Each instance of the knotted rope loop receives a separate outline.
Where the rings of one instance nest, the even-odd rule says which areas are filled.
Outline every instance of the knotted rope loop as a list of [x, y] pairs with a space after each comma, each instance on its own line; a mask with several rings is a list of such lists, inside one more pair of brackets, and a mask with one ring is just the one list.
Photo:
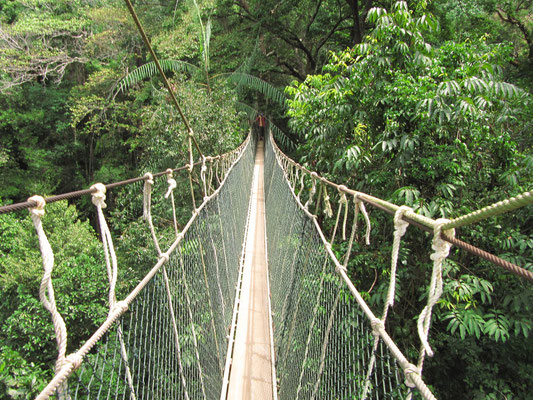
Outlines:
[[384, 325], [383, 321], [377, 318], [371, 320], [371, 325], [373, 333], [375, 336], [379, 336], [380, 334], [380, 330], [384, 330]]
[[347, 273], [347, 267], [337, 262], [336, 263], [335, 270], [338, 274], [339, 273], [342, 271], [345, 273]]
[[[447, 219], [442, 218], [437, 220], [434, 226], [434, 234], [432, 244], [433, 252], [430, 257], [433, 262], [433, 267], [431, 280], [429, 288], [428, 299], [427, 305], [422, 311], [419, 317], [417, 325], [419, 335], [423, 348], [419, 364], [421, 369], [423, 361], [423, 356], [424, 352], [431, 356], [434, 354], [428, 342], [428, 334], [431, 322], [432, 309], [442, 294], [443, 287], [442, 276], [442, 263], [449, 254], [451, 244], [445, 241], [441, 238], [442, 226], [450, 221]], [[447, 236], [454, 237], [456, 230], [452, 229], [444, 232]]]
[[[38, 238], [44, 271], [39, 291], [39, 296], [43, 306], [51, 313], [58, 349], [58, 356], [56, 362], [56, 373], [58, 373], [64, 363], [67, 343], [67, 332], [65, 323], [57, 309], [56, 305], [54, 289], [51, 277], [54, 265], [54, 256], [53, 252], [43, 228], [41, 218], [45, 212], [44, 210], [46, 203], [43, 197], [35, 195], [29, 198], [28, 201], [35, 202], [36, 206], [29, 209]], [[60, 393], [64, 390], [63, 386], [59, 388]]]
[[389, 305], [391, 308], [394, 304], [396, 276], [398, 258], [401, 239], [405, 234], [409, 224], [402, 219], [406, 212], [414, 211], [410, 207], [402, 206], [395, 212], [394, 219], [394, 224], [395, 230], [393, 236], [393, 242], [391, 260], [391, 273], [388, 293], [385, 305], [384, 315], [385, 319]]
[[343, 240], [346, 240], [346, 226], [348, 214], [348, 201], [347, 199], [345, 190], [347, 189], [345, 185], [341, 185], [337, 188], [340, 194], [339, 207], [339, 212], [343, 205], [344, 205], [345, 209], [344, 214], [343, 224], [342, 235]]
[[152, 173], [148, 172], [144, 174], [143, 179], [145, 180], [145, 184], [149, 184], [150, 186], [154, 184], [154, 180]]
[[169, 186], [167, 191], [165, 195], [164, 194], [165, 199], [169, 199], [168, 198], [176, 187], [177, 187], [177, 183], [176, 182], [173, 178], [173, 173], [172, 169], [167, 169], [166, 172], [168, 176], [167, 178], [167, 182]]
[[367, 211], [363, 201], [360, 200], [357, 195], [354, 195], [354, 201], [356, 205], [356, 209], [358, 209], [362, 214], [365, 220], [366, 224], [365, 241], [366, 245], [370, 245], [370, 237], [371, 225]]
[[394, 216], [394, 223], [395, 229], [399, 236], [402, 237], [405, 233], [409, 223], [404, 220], [403, 221], [403, 216], [408, 212], [414, 212], [412, 208], [409, 207], [404, 205], [399, 207]]
[[324, 213], [327, 217], [331, 218], [333, 215], [333, 211], [331, 206], [330, 199], [329, 195], [327, 191], [327, 186], [323, 185], [324, 203]]
[[162, 259], [164, 263], [167, 263], [168, 262], [170, 258], [168, 253], [162, 253], [159, 255], [160, 259]]
[[92, 195], [92, 203], [97, 207], [104, 208], [108, 207], [107, 206], [105, 202], [106, 196], [106, 188], [104, 184], [100, 183], [96, 183], [90, 187], [90, 190], [94, 190], [95, 191]]
[[310, 175], [311, 175], [311, 187], [309, 190], [309, 197], [307, 201], [304, 206], [307, 210], [308, 208], [308, 206], [312, 203], [314, 195], [316, 192], [316, 180], [318, 176], [318, 174], [317, 173], [313, 171]]
[[206, 161], [206, 157], [204, 156], [202, 156], [202, 163], [200, 173], [200, 177], [203, 185], [204, 195], [204, 200], [207, 195], [207, 190], [206, 179], [205, 174], [207, 170]]
[[27, 199], [30, 202], [35, 202], [36, 206], [29, 209], [30, 213], [33, 217], [33, 215], [40, 217], [44, 216], [45, 211], [44, 210], [46, 203], [43, 197], [38, 195], [35, 195]]
[[151, 214], [150, 207], [151, 209], [151, 194], [152, 186], [154, 183], [153, 176], [151, 173], [147, 172], [144, 176], [143, 200], [143, 217], [146, 221], [150, 218]]

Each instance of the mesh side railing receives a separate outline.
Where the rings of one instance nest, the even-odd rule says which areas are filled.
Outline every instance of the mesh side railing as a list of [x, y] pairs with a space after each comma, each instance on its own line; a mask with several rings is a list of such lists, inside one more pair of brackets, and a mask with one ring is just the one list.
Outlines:
[[152, 278], [130, 305], [128, 310], [115, 323], [85, 357], [80, 368], [69, 377], [67, 389], [52, 398], [93, 399], [109, 398], [121, 399], [219, 399], [221, 391], [225, 361], [242, 249], [253, 169], [255, 141], [252, 137], [239, 162], [235, 164], [218, 193], [204, 204], [163, 267]]
[[[267, 143], [265, 158], [265, 190], [268, 255], [278, 395], [281, 400], [290, 399], [361, 399], [363, 393], [374, 341], [371, 324], [363, 314], [345, 283], [340, 279], [311, 218], [303, 212], [293, 196], [271, 146]], [[401, 399], [406, 397], [408, 389], [403, 382], [397, 365], [386, 347], [380, 344], [376, 353], [376, 365], [369, 380], [368, 399]]]

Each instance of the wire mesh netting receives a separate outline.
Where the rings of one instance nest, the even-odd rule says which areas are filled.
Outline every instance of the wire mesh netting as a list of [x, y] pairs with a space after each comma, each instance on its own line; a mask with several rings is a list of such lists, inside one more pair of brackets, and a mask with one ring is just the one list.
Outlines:
[[225, 360], [245, 229], [254, 160], [255, 142], [252, 138], [239, 161], [233, 167], [219, 193], [202, 209], [165, 265], [144, 288], [128, 309], [85, 358], [81, 368], [68, 379], [68, 386], [57, 398], [88, 399], [98, 398], [135, 399], [218, 399], [221, 391]]
[[366, 377], [374, 343], [372, 328], [345, 284], [338, 276], [313, 221], [302, 210], [296, 201], [277, 161], [271, 144], [267, 142], [265, 158], [265, 190], [268, 255], [278, 395], [280, 399], [360, 399], [367, 383], [369, 399], [400, 399], [406, 397], [407, 391], [396, 363], [385, 346], [380, 343], [376, 352], [376, 364], [368, 381]]

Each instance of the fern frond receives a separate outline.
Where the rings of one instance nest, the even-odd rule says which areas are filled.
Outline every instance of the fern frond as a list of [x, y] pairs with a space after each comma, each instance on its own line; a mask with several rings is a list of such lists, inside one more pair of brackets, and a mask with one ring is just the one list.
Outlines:
[[[151, 61], [139, 67], [132, 71], [121, 80], [118, 85], [118, 90], [124, 92], [125, 92], [133, 86], [146, 79], [154, 77], [159, 73], [157, 68], [155, 62]], [[195, 73], [201, 70], [197, 66], [180, 60], [160, 60], [160, 64], [164, 72], [180, 72]]]

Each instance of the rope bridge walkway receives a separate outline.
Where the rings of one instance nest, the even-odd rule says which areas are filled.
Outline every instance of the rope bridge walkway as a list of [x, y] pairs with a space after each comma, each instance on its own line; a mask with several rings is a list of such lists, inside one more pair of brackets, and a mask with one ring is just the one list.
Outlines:
[[[236, 150], [218, 157], [202, 157], [200, 175], [204, 198], [180, 233], [176, 222], [173, 194], [176, 185], [171, 170], [130, 180], [124, 183], [143, 181], [143, 214], [153, 239], [154, 256], [159, 260], [130, 294], [118, 302], [116, 295], [118, 267], [111, 234], [104, 215], [106, 189], [117, 186], [97, 184], [74, 195], [90, 193], [97, 212], [109, 283], [108, 303], [109, 312], [104, 324], [74, 353], [66, 356], [67, 328], [56, 306], [52, 278], [54, 257], [41, 221], [47, 200], [35, 195], [25, 203], [0, 208], [0, 213], [29, 207], [39, 240], [44, 270], [40, 293], [41, 300], [52, 316], [58, 348], [55, 376], [37, 398], [78, 399], [106, 398], [139, 399], [253, 399], [384, 399], [435, 398], [422, 379], [423, 358], [434, 355], [428, 337], [432, 311], [442, 292], [442, 266], [452, 244], [463, 243], [454, 237], [454, 228], [533, 203], [533, 197], [530, 192], [453, 220], [433, 220], [368, 195], [332, 183], [292, 161], [279, 150], [271, 136], [266, 137], [263, 168], [263, 141], [256, 147], [256, 137], [252, 133]], [[385, 330], [387, 314], [394, 301], [396, 268], [401, 239], [410, 224], [433, 232], [431, 260], [433, 267], [427, 305], [421, 310], [417, 325], [421, 344], [417, 364], [410, 362]], [[350, 258], [359, 223], [364, 225], [363, 239], [369, 243], [371, 228], [365, 203], [394, 214], [394, 227], [389, 292], [379, 319], [369, 307], [348, 277], [346, 267]], [[162, 196], [174, 217], [175, 239], [165, 252], [161, 250], [151, 214], [153, 177], [167, 177], [168, 188]], [[336, 221], [332, 236], [327, 240], [317, 221], [318, 214]], [[532, 273], [511, 263], [510, 271], [531, 281]], [[338, 258], [332, 251], [333, 242], [344, 241], [345, 254]], [[253, 289], [262, 286], [262, 299], [256, 301]], [[191, 162], [185, 169], [191, 176], [194, 166]], [[253, 247], [262, 242], [268, 250], [260, 250]], [[46, 199], [54, 201], [74, 194], [69, 194]], [[247, 318], [253, 314], [266, 312], [266, 316]], [[262, 380], [263, 386], [252, 383], [253, 379]], [[255, 357], [255, 364], [246, 363]]]
[[[533, 195], [529, 192], [452, 220], [426, 218], [409, 209], [333, 183], [284, 156], [269, 134], [264, 145], [252, 134], [234, 151], [215, 157], [204, 156], [130, 1], [125, 0], [130, 12], [187, 130], [189, 162], [186, 166], [107, 185], [95, 184], [90, 189], [46, 198], [34, 196], [23, 203], [0, 207], [0, 213], [29, 208], [39, 241], [44, 271], [39, 293], [42, 304], [51, 314], [58, 350], [54, 377], [36, 399], [228, 399], [409, 399], [413, 398], [436, 399], [422, 378], [424, 358], [434, 354], [428, 336], [433, 308], [442, 294], [442, 269], [452, 244], [485, 259], [533, 283], [533, 273], [455, 238], [454, 229], [533, 203]], [[90, 194], [97, 214], [109, 285], [107, 318], [76, 352], [66, 355], [68, 332], [65, 320], [57, 309], [52, 277], [54, 255], [41, 221], [47, 203]], [[433, 234], [430, 258], [433, 263], [427, 303], [416, 320], [421, 349], [416, 364], [407, 359], [385, 329], [388, 312], [395, 299], [396, 271], [401, 239], [410, 225]], [[143, 181], [143, 215], [152, 236], [155, 265], [123, 300], [117, 300], [118, 263], [104, 211], [107, 189]], [[393, 215], [394, 226], [389, 289], [380, 318], [371, 310], [346, 273], [359, 224], [365, 224], [364, 241], [370, 243], [371, 226], [365, 204]], [[187, 170], [194, 214], [180, 232], [172, 193], [177, 184], [172, 174]], [[172, 217], [174, 240], [163, 253], [160, 243], [165, 243], [152, 222], [152, 200]], [[325, 238], [317, 217], [335, 220], [331, 238]], [[165, 177], [169, 187], [152, 198], [156, 178]], [[192, 181], [199, 181], [203, 198], [198, 207]], [[331, 246], [340, 242], [345, 254], [335, 255]], [[193, 147], [202, 159], [193, 162]], [[192, 176], [199, 166], [199, 180]]]

